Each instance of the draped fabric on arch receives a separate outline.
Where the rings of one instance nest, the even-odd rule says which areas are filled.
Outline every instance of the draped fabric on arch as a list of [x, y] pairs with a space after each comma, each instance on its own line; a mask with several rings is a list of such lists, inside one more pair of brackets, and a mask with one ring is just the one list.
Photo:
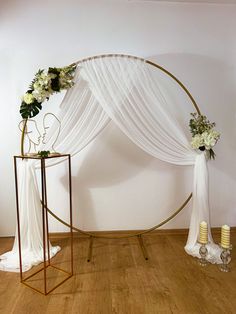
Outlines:
[[[66, 94], [60, 107], [59, 118], [61, 122], [61, 132], [55, 146], [57, 151], [74, 155], [81, 151], [100, 133], [111, 120], [138, 146], [152, 156], [166, 162], [178, 165], [188, 165], [194, 167], [193, 176], [193, 205], [188, 239], [185, 249], [188, 254], [199, 257], [197, 240], [200, 221], [205, 220], [210, 228], [208, 193], [208, 174], [206, 157], [204, 153], [198, 153], [192, 149], [182, 128], [173, 114], [168, 108], [168, 99], [160, 86], [160, 82], [151, 74], [150, 67], [144, 60], [119, 56], [92, 59], [80, 63], [76, 71], [75, 84]], [[25, 210], [30, 203], [29, 214], [25, 219], [28, 224], [42, 224], [39, 218], [36, 222], [31, 216], [35, 217], [35, 213], [40, 212], [39, 194], [34, 193], [35, 187], [32, 193], [24, 194], [24, 189], [26, 189], [37, 166], [32, 164], [30, 172], [22, 178], [21, 191], [29, 200], [26, 205], [23, 201], [19, 206]], [[209, 227], [209, 240], [210, 238], [208, 260], [214, 263], [220, 262], [220, 250], [213, 242]], [[41, 149], [47, 149], [51, 147], [56, 126], [52, 125], [50, 132], [51, 138]], [[7, 269], [7, 261], [12, 251], [5, 254], [5, 260], [0, 262], [0, 269]], [[29, 167], [28, 162], [23, 159], [21, 167]], [[42, 237], [38, 236], [39, 248], [42, 243]], [[39, 201], [30, 202], [31, 197]], [[54, 165], [55, 161], [50, 161], [50, 166]], [[33, 259], [31, 265], [36, 264]], [[14, 252], [18, 249], [14, 246]], [[30, 255], [28, 265], [30, 264]]]

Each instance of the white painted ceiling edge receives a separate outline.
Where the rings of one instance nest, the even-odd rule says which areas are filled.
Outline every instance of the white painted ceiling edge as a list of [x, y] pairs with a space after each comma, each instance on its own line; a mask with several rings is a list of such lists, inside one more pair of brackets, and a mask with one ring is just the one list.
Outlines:
[[236, 4], [236, 0], [129, 0], [127, 1], [134, 2], [152, 2], [173, 3], [193, 3], [198, 4], [196, 3], [205, 4]]

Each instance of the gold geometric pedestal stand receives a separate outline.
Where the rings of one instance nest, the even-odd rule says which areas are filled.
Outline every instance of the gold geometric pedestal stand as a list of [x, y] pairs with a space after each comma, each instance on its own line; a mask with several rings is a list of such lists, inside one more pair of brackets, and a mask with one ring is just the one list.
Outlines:
[[[19, 251], [20, 271], [20, 279], [21, 283], [42, 294], [47, 295], [61, 285], [66, 281], [73, 276], [73, 240], [72, 217], [72, 199], [71, 176], [71, 156], [68, 154], [59, 155], [46, 157], [34, 156], [14, 156], [15, 183], [16, 191], [17, 222], [18, 232]], [[23, 279], [22, 264], [21, 234], [20, 227], [19, 200], [18, 187], [17, 164], [17, 159], [38, 159], [41, 164], [41, 178], [42, 210], [42, 218], [43, 240], [43, 267], [27, 276]], [[70, 240], [70, 271], [65, 270], [54, 265], [53, 266], [50, 256], [49, 235], [47, 203], [47, 194], [46, 173], [46, 169], [45, 164], [47, 159], [51, 159], [52, 158], [63, 158], [67, 159], [68, 163], [68, 170], [69, 175], [68, 179], [69, 189], [69, 202], [70, 222], [69, 226], [70, 230], [69, 234]], [[48, 271], [51, 270], [59, 274], [65, 273], [66, 277], [54, 286], [49, 288], [48, 285]], [[41, 289], [34, 287], [30, 284], [30, 279], [35, 278], [36, 275], [42, 273], [43, 275], [43, 288]]]

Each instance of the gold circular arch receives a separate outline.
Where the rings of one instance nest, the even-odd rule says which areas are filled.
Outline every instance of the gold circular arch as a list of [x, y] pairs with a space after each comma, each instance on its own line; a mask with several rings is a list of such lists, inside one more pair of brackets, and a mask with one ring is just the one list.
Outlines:
[[196, 102], [193, 97], [189, 91], [179, 79], [166, 69], [156, 63], [153, 62], [147, 59], [146, 59], [139, 57], [126, 54], [101, 54], [103, 55], [98, 55], [86, 58], [85, 58], [74, 63], [71, 65], [77, 65], [86, 61], [88, 61], [96, 59], [111, 57], [121, 57], [134, 59], [142, 61], [155, 67], [159, 69], [163, 72], [169, 76], [175, 81], [176, 81], [179, 86], [183, 89], [190, 99], [194, 107], [198, 114], [201, 114], [200, 110]]
[[[71, 64], [72, 65], [78, 65], [86, 61], [102, 58], [117, 57], [121, 57], [133, 59], [140, 60], [148, 64], [157, 68], [166, 74], [170, 77], [182, 88], [189, 98], [194, 108], [198, 114], [202, 114], [196, 102], [191, 94], [184, 84], [175, 76], [170, 72], [166, 69], [159, 65], [149, 60], [135, 56], [126, 54], [101, 54], [103, 55], [98, 55], [82, 59], [78, 61]], [[142, 235], [155, 230], [168, 222], [176, 216], [188, 203], [192, 197], [192, 192], [190, 194], [178, 209], [175, 210], [174, 213], [160, 223], [148, 229], [132, 234], [128, 236], [106, 236], [97, 234], [92, 232], [88, 232], [72, 226], [73, 230], [74, 230], [88, 236], [96, 238], [107, 238], [107, 239], [136, 237], [136, 236], [140, 237]], [[21, 156], [24, 157], [24, 144], [25, 132], [27, 124], [27, 119], [25, 119], [23, 126], [21, 140]], [[68, 227], [70, 227], [70, 225], [56, 215], [48, 208], [46, 208], [50, 215], [63, 224]]]

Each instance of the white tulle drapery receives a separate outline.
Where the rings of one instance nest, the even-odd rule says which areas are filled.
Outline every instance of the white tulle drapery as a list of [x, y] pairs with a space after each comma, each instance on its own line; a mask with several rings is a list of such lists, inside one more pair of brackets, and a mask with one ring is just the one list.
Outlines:
[[[40, 196], [39, 194], [35, 172], [32, 160], [21, 160], [18, 166], [19, 204], [20, 208], [21, 236], [22, 262], [22, 270], [25, 271], [29, 270], [32, 266], [36, 265], [43, 261], [43, 245], [42, 220]], [[18, 234], [16, 229], [16, 235], [14, 244], [12, 250], [0, 256], [0, 270], [16, 272], [20, 272], [18, 242]], [[53, 257], [60, 249], [59, 245], [52, 247], [50, 244], [50, 257]]]
[[[62, 153], [67, 153], [76, 154], [89, 144], [104, 128], [110, 120], [89, 89], [87, 83], [81, 80], [77, 81], [78, 71], [75, 78], [77, 84], [66, 95], [61, 105], [61, 109], [59, 113], [59, 118], [61, 122], [61, 131], [57, 143], [56, 149]], [[41, 204], [36, 177], [36, 170], [39, 166], [39, 163], [32, 160], [23, 159], [19, 162], [18, 169], [19, 204], [21, 232], [22, 262], [22, 270], [26, 271], [43, 261], [43, 240], [42, 225]], [[16, 229], [15, 241], [12, 250], [0, 256], [0, 270], [18, 272], [20, 271], [19, 261], [18, 238], [18, 234]], [[48, 136], [48, 142], [41, 145], [40, 150], [45, 150], [51, 147], [57, 132], [58, 125], [55, 121], [50, 130]], [[53, 257], [60, 249], [59, 245], [54, 247], [50, 245], [50, 257]], [[52, 166], [63, 158], [56, 159], [52, 162], [48, 161], [47, 164]]]
[[[74, 78], [75, 84], [66, 94], [60, 106], [60, 110], [58, 114], [58, 118], [61, 123], [61, 130], [56, 143], [56, 150], [61, 153], [70, 153], [72, 156], [78, 153], [90, 143], [104, 128], [109, 123], [110, 119], [90, 90], [88, 83], [80, 78], [80, 68], [78, 68]], [[48, 140], [46, 144], [41, 146], [41, 149], [50, 149], [54, 140], [55, 140], [54, 135], [57, 131], [58, 123], [54, 123], [51, 128], [48, 135]], [[49, 164], [56, 164], [56, 160]]]
[[[220, 249], [213, 243], [210, 231], [208, 191], [208, 175], [206, 158], [204, 153], [192, 150], [184, 131], [170, 110], [168, 104], [168, 99], [160, 86], [160, 82], [151, 74], [150, 65], [143, 60], [119, 56], [92, 59], [80, 63], [77, 69], [74, 87], [68, 91], [61, 105], [59, 116], [61, 123], [61, 132], [56, 144], [56, 150], [62, 153], [76, 154], [89, 144], [112, 119], [122, 131], [137, 145], [147, 153], [166, 162], [178, 165], [194, 165], [193, 180], [193, 206], [188, 239], [185, 249], [188, 254], [199, 257], [199, 248], [197, 242], [200, 221], [205, 220], [209, 226], [209, 240], [210, 238], [208, 260], [215, 264], [220, 261], [219, 255]], [[32, 180], [33, 170], [26, 175], [21, 177], [22, 183], [21, 191], [22, 195], [22, 200], [33, 197], [34, 201], [30, 203], [29, 214], [25, 220], [26, 226], [31, 220], [31, 215], [36, 217], [32, 224], [40, 226], [37, 216], [40, 209], [35, 205], [40, 203], [39, 195], [36, 191], [36, 181]], [[51, 147], [56, 127], [56, 123], [51, 128], [49, 142], [41, 148], [45, 149]], [[7, 256], [12, 252], [7, 252], [5, 256], [5, 265], [7, 262]], [[31, 179], [31, 190], [26, 193]], [[23, 168], [30, 166], [23, 163]], [[31, 230], [27, 229], [29, 238]], [[16, 252], [15, 244], [12, 253]]]
[[150, 66], [141, 60], [117, 57], [112, 57], [103, 59], [99, 58], [83, 62], [81, 66], [81, 77], [89, 83], [90, 88], [104, 110], [109, 116], [132, 141], [146, 152], [155, 157], [166, 162], [178, 165], [194, 165], [193, 192], [193, 205], [188, 239], [185, 249], [188, 254], [199, 257], [199, 246], [197, 242], [200, 222], [204, 220], [208, 223], [209, 242], [208, 249], [209, 253], [207, 259], [213, 263], [220, 263], [220, 248], [213, 242], [210, 229], [208, 189], [208, 174], [206, 158], [204, 152], [197, 152], [192, 149], [187, 138], [177, 120], [169, 109], [168, 101], [160, 87], [160, 83], [153, 77]]

